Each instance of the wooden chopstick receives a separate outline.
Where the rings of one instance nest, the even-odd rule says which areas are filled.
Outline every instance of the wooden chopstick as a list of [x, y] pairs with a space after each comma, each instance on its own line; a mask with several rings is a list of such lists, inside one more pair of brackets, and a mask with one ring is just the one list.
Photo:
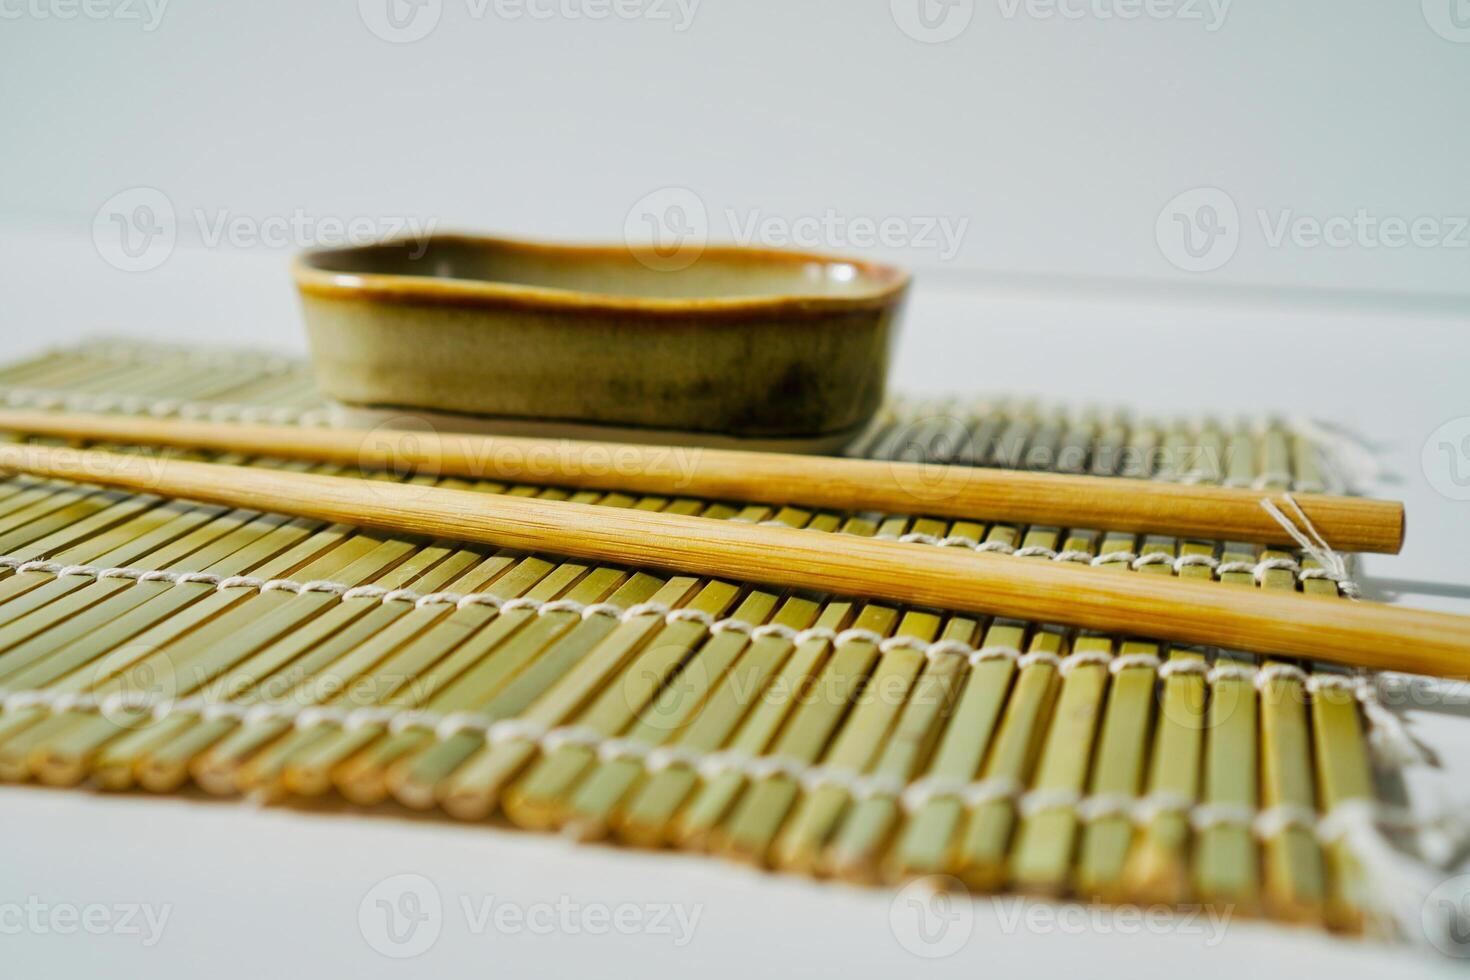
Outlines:
[[[400, 467], [451, 476], [712, 499], [768, 502], [855, 512], [913, 513], [1073, 528], [1093, 528], [1203, 539], [1293, 545], [1283, 528], [1259, 506], [1264, 493], [1255, 490], [964, 466], [816, 457], [743, 451], [457, 434], [387, 429], [362, 430], [224, 423], [42, 411], [0, 410], [0, 430], [69, 439], [189, 448], [327, 462], [373, 469]], [[1404, 509], [1398, 501], [1302, 493], [1293, 496], [1324, 539], [1339, 551], [1398, 553], [1404, 540]]]
[[1234, 589], [1218, 584], [1140, 575], [1122, 575], [1071, 563], [1035, 562], [969, 551], [678, 515], [403, 484], [14, 443], [0, 446], [0, 469], [150, 493], [428, 536], [452, 538], [504, 547], [889, 600], [909, 604], [1053, 622], [1156, 639], [1330, 660], [1360, 666], [1446, 676], [1464, 676], [1470, 663], [1470, 618], [1372, 603]]

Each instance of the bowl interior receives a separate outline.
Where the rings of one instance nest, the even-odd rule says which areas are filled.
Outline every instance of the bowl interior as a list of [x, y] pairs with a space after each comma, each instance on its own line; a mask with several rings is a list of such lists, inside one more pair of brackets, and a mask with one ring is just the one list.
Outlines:
[[309, 253], [301, 259], [308, 267], [326, 273], [412, 277], [504, 284], [625, 297], [664, 299], [777, 296], [854, 297], [874, 296], [890, 291], [903, 280], [898, 270], [862, 262], [753, 248], [709, 247], [684, 268], [669, 269], [654, 256], [648, 262], [627, 248], [612, 246], [535, 245], [521, 242], [441, 236], [417, 241], [409, 240]]

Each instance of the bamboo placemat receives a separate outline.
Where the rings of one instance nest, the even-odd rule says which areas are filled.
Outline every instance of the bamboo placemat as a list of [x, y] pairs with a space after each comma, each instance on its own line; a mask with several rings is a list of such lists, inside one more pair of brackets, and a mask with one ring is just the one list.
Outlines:
[[[1012, 889], [1110, 902], [1227, 904], [1235, 911], [1353, 931], [1390, 925], [1359, 835], [1385, 812], [1380, 795], [1411, 742], [1377, 699], [1373, 677], [1308, 663], [1260, 662], [1247, 652], [1180, 648], [1035, 624], [872, 603], [361, 532], [352, 528], [12, 476], [0, 485], [0, 779], [107, 788], [247, 794], [283, 803], [328, 794], [639, 845], [708, 850], [773, 867], [872, 882], [941, 874], [976, 890]], [[1003, 400], [895, 403], [849, 453], [1287, 489], [1323, 490], [1335, 483], [1311, 432], [1273, 421], [1161, 420]], [[1018, 560], [1091, 562], [1125, 574], [1212, 578], [1243, 588], [1338, 592], [1312, 559], [1250, 545], [894, 515], [863, 515], [442, 480], [420, 473], [409, 481], [946, 544], [975, 543]], [[99, 341], [0, 369], [0, 394], [12, 405], [321, 424], [328, 413], [304, 363], [283, 357]]]

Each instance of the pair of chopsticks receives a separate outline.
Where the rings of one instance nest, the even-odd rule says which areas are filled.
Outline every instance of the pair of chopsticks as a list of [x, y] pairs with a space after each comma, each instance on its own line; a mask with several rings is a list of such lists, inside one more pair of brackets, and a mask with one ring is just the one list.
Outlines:
[[[910, 604], [1062, 623], [1088, 629], [1426, 674], [1463, 675], [1470, 664], [1470, 618], [1370, 603], [1233, 588], [1216, 583], [1113, 574], [1060, 562], [1029, 562], [963, 550], [567, 502], [75, 449], [15, 444], [0, 446], [0, 469], [381, 529], [799, 588], [860, 595]], [[739, 452], [381, 430], [361, 431], [205, 423], [76, 414], [0, 411], [0, 430], [70, 439], [211, 450], [381, 468], [406, 465], [448, 475], [722, 499], [752, 499], [819, 507], [988, 518], [1020, 522], [1286, 544], [1291, 538], [1250, 491], [1034, 473]], [[1301, 494], [1294, 498], [1323, 538], [1342, 550], [1397, 551], [1402, 544], [1403, 512], [1399, 503]]]

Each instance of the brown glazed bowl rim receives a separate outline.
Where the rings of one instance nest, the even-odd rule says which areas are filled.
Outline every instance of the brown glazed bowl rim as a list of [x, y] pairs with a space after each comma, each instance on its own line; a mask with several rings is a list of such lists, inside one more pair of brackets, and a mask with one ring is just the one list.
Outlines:
[[[291, 273], [302, 295], [406, 304], [532, 309], [554, 312], [632, 312], [652, 315], [711, 316], [793, 312], [822, 313], [880, 309], [893, 305], [905, 292], [912, 278], [906, 270], [894, 265], [800, 250], [726, 244], [705, 245], [695, 262], [708, 258], [735, 265], [848, 267], [865, 288], [842, 294], [803, 293], [799, 290], [726, 296], [664, 297], [595, 292], [493, 280], [451, 278], [393, 272], [364, 272], [332, 267], [343, 256], [370, 256], [413, 243], [426, 249], [439, 242], [502, 251], [523, 251], [565, 262], [618, 260], [638, 264], [639, 275], [653, 271], [628, 244], [560, 243], [462, 233], [439, 233], [415, 238], [401, 237], [365, 245], [310, 249], [294, 258]], [[682, 269], [659, 273], [678, 276]]]

